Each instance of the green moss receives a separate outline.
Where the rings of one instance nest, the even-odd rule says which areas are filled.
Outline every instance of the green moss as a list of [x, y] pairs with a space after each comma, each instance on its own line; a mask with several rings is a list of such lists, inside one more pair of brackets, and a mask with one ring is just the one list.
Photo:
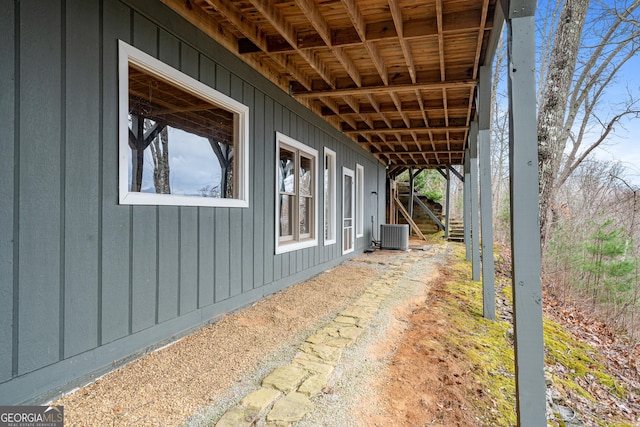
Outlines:
[[[447, 345], [459, 352], [472, 363], [475, 377], [485, 393], [489, 394], [494, 403], [495, 411], [488, 411], [485, 422], [489, 425], [512, 425], [516, 423], [515, 406], [515, 386], [513, 345], [508, 336], [511, 325], [507, 322], [496, 321], [490, 322], [483, 318], [482, 295], [482, 283], [469, 280], [471, 276], [471, 265], [466, 260], [466, 253], [464, 245], [454, 245], [454, 253], [458, 261], [449, 266], [451, 279], [446, 286], [444, 314], [448, 322], [457, 332], [446, 337]], [[604, 387], [619, 398], [624, 398], [626, 391], [615, 379], [608, 374], [595, 349], [574, 339], [560, 324], [545, 318], [543, 322], [546, 353], [545, 360], [546, 365], [563, 365], [561, 371], [568, 372], [560, 377], [554, 377], [554, 383], [567, 394], [571, 392], [591, 401], [597, 401], [577, 380], [591, 374]], [[513, 304], [512, 286], [506, 286], [502, 291], [505, 298]], [[614, 424], [608, 423], [607, 426], [625, 426], [628, 424]], [[556, 422], [550, 424], [557, 426], [563, 425]]]
[[489, 321], [483, 318], [482, 297], [482, 282], [467, 280], [471, 275], [470, 265], [465, 259], [464, 245], [456, 245], [454, 251], [459, 261], [450, 266], [451, 279], [446, 285], [443, 297], [445, 304], [441, 307], [449, 324], [456, 332], [448, 335], [446, 345], [456, 351], [473, 365], [474, 376], [481, 388], [482, 392], [488, 394], [495, 406], [484, 414], [486, 425], [513, 425], [517, 422], [515, 410], [515, 389], [513, 348], [509, 342], [508, 333], [510, 326], [507, 322]]
[[[593, 375], [604, 388], [621, 399], [626, 395], [626, 390], [612, 377], [607, 373], [603, 364], [599, 361], [597, 351], [592, 347], [587, 344], [575, 340], [564, 328], [554, 321], [545, 318], [543, 322], [545, 339], [546, 357], [546, 364], [562, 364], [568, 371], [567, 378], [572, 379], [581, 378], [588, 374]], [[592, 396], [588, 395], [590, 400], [595, 400]]]

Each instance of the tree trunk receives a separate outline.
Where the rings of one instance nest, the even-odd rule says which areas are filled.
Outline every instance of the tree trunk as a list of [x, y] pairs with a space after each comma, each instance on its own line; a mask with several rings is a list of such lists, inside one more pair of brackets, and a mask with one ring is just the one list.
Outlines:
[[566, 0], [563, 6], [555, 35], [555, 39], [551, 53], [548, 72], [538, 117], [539, 175], [541, 244], [544, 246], [553, 228], [552, 215], [556, 194], [556, 180], [561, 163], [569, 129], [564, 128], [567, 103], [572, 84], [581, 37], [590, 0]]
[[154, 164], [154, 184], [157, 194], [171, 194], [170, 183], [170, 169], [168, 153], [168, 133], [166, 125], [160, 133], [159, 138], [154, 139], [151, 145]]

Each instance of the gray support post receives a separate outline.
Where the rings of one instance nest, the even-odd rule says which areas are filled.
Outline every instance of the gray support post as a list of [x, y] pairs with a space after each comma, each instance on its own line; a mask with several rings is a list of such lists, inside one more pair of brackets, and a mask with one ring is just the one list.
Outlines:
[[414, 193], [414, 179], [413, 168], [410, 168], [409, 171], [409, 190], [408, 209], [409, 217], [413, 219], [413, 215]]
[[508, 37], [510, 130], [509, 135], [510, 157], [511, 234], [513, 271], [512, 282], [513, 297], [516, 391], [518, 427], [537, 427], [547, 425], [543, 349], [541, 261], [539, 218], [537, 133], [536, 129], [535, 54], [535, 1], [525, 0], [512, 3], [505, 13], [507, 18]]
[[464, 169], [463, 192], [463, 217], [464, 237], [464, 241], [466, 249], [466, 260], [471, 262], [471, 237], [470, 212], [471, 208], [470, 189], [470, 160], [469, 147], [465, 151], [465, 157], [463, 169]]
[[493, 249], [492, 204], [491, 181], [490, 124], [492, 66], [481, 66], [479, 72], [478, 102], [479, 132], [478, 136], [479, 164], [480, 198], [482, 249], [481, 247], [482, 259], [483, 305], [483, 316], [489, 320], [495, 320], [495, 275]]
[[479, 241], [480, 241], [479, 215], [478, 204], [479, 199], [478, 196], [478, 123], [474, 121], [470, 124], [469, 135], [469, 143], [470, 147], [469, 152], [470, 153], [469, 160], [470, 189], [469, 193], [470, 207], [470, 221], [471, 243], [472, 281], [480, 281], [480, 270], [481, 270]]
[[446, 189], [445, 212], [445, 233], [444, 238], [447, 239], [449, 238], [450, 222], [450, 193], [451, 181], [450, 170], [451, 169], [447, 168], [446, 175]]

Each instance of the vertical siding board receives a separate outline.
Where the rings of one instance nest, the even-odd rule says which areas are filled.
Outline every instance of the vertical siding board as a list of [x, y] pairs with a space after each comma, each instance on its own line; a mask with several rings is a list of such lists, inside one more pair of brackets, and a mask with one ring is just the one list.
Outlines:
[[198, 303], [199, 307], [206, 307], [214, 302], [215, 271], [214, 273], [215, 250], [214, 246], [215, 236], [214, 232], [215, 228], [215, 214], [213, 208], [200, 208], [199, 213], [199, 227], [198, 278], [199, 290]]
[[65, 226], [65, 271], [64, 356], [68, 357], [98, 346], [98, 259], [99, 167], [98, 163], [100, 110], [99, 51], [94, 47], [99, 45], [99, 8], [97, 3], [80, 0], [69, 0], [67, 4], [66, 47], [66, 129]]
[[[20, 171], [19, 276], [20, 280], [19, 301], [19, 360], [18, 373], [22, 374], [55, 362], [59, 360], [61, 269], [60, 263], [61, 203], [61, 77], [61, 6], [59, 1], [42, 2], [34, 1], [20, 3], [20, 97]], [[42, 73], [42, 64], [47, 64], [46, 73]]]
[[137, 48], [156, 58], [158, 55], [158, 31], [156, 26], [146, 18], [137, 13], [134, 13], [133, 18], [133, 45]]
[[102, 74], [103, 96], [102, 102], [103, 116], [103, 161], [102, 192], [103, 196], [102, 219], [102, 279], [103, 283], [101, 299], [102, 308], [101, 343], [104, 344], [125, 336], [128, 332], [130, 295], [129, 290], [130, 262], [129, 242], [130, 224], [130, 207], [118, 205], [118, 78], [116, 64], [118, 59], [117, 38], [130, 42], [130, 10], [115, 0], [106, 0], [103, 7], [103, 65]]
[[249, 154], [249, 171], [248, 175], [249, 183], [249, 209], [242, 209], [242, 292], [246, 292], [254, 288], [254, 243], [255, 239], [254, 232], [254, 213], [256, 209], [255, 202], [255, 188], [251, 180], [255, 173], [255, 157], [253, 151], [255, 148], [255, 117], [254, 94], [254, 89], [250, 84], [243, 83], [243, 92], [241, 101], [249, 107]]
[[[215, 301], [222, 301], [230, 297], [230, 221], [230, 208], [216, 208], [216, 224], [215, 222], [216, 249], [215, 270], [216, 278]], [[227, 95], [230, 95], [230, 89], [231, 77], [229, 71], [220, 65], [216, 66], [215, 85], [215, 89]]]
[[180, 311], [180, 315], [188, 313], [197, 308], [198, 287], [198, 231], [197, 208], [193, 207], [180, 207]]
[[266, 210], [270, 205], [265, 202], [264, 182], [265, 178], [265, 138], [267, 134], [265, 128], [265, 98], [263, 93], [256, 89], [255, 94], [253, 113], [254, 130], [250, 139], [253, 151], [251, 156], [254, 165], [250, 167], [250, 179], [252, 179], [252, 187], [250, 190], [253, 196], [253, 204], [251, 208], [253, 212], [254, 228], [253, 239], [254, 260], [253, 277], [254, 277], [253, 286], [255, 288], [262, 286], [265, 282], [265, 253], [264, 236], [266, 225]]
[[14, 254], [14, 182], [15, 118], [15, 103], [16, 99], [15, 86], [15, 18], [14, 2], [8, 2], [3, 13], [0, 13], [0, 58], [4, 58], [0, 65], [0, 115], [4, 123], [0, 128], [0, 162], [0, 180], [3, 184], [0, 189], [0, 274], [0, 340], [3, 344], [0, 348], [0, 383], [10, 379], [12, 375], [13, 335], [14, 322], [13, 318], [14, 314], [13, 308], [14, 298], [14, 274], [13, 270], [15, 261]]
[[[158, 209], [154, 206], [133, 206], [132, 240], [133, 238], [131, 260], [132, 264], [131, 303], [131, 331], [136, 332], [147, 328], [155, 324], [157, 304], [156, 300], [158, 264], [157, 259], [158, 225]], [[134, 15], [133, 38], [135, 46], [153, 56], [157, 56], [157, 52], [159, 44], [157, 27], [147, 19], [136, 13]]]
[[[214, 302], [215, 273], [214, 269], [215, 263], [215, 208], [201, 207], [199, 210], [199, 245], [199, 306], [202, 307], [208, 306]], [[199, 75], [200, 81], [211, 87], [215, 87], [216, 75], [216, 67], [214, 62], [204, 56], [200, 56], [199, 65], [200, 63]]]
[[184, 73], [197, 80], [199, 80], [199, 55], [197, 51], [185, 43], [180, 43], [180, 70]]
[[[288, 274], [288, 262], [285, 270], [285, 256], [288, 260], [288, 254], [273, 255], [275, 252], [275, 248], [276, 240], [274, 240], [273, 245], [271, 249], [271, 253], [273, 257], [274, 274], [273, 278], [275, 282]], [[275, 204], [275, 198], [279, 197], [276, 191], [276, 187], [277, 171], [272, 170], [276, 164], [278, 153], [276, 153], [275, 142], [275, 132], [271, 136], [274, 142], [270, 146], [274, 156], [272, 159], [271, 166], [265, 170], [267, 171], [271, 170], [273, 175], [273, 179], [271, 188], [267, 188], [266, 194], [273, 194]], [[282, 106], [274, 100], [273, 106], [274, 120], [274, 131], [278, 131], [287, 134], [288, 130], [283, 127], [283, 114], [284, 114]], [[275, 235], [275, 222], [278, 221], [278, 212], [275, 211], [275, 205], [274, 207], [274, 226], [272, 234], [272, 239], [278, 239]]]
[[179, 208], [175, 207], [163, 206], [159, 211], [158, 225], [160, 232], [158, 236], [158, 294], [157, 321], [160, 323], [178, 316], [178, 295], [179, 273], [179, 249], [180, 237], [177, 225], [179, 221]]
[[176, 69], [180, 70], [181, 58], [181, 46], [179, 41], [172, 35], [162, 30], [158, 30], [158, 59], [164, 63]]
[[[196, 207], [180, 207], [180, 220], [179, 253], [180, 273], [179, 282], [174, 283], [174, 287], [179, 285], [179, 315], [183, 315], [196, 309], [198, 297], [198, 220]], [[175, 37], [161, 30], [160, 35], [160, 59], [164, 62], [192, 77], [198, 79], [198, 55], [192, 48], [179, 42]]]
[[[245, 264], [248, 260], [243, 259], [244, 253], [242, 249], [243, 239], [243, 234], [247, 232], [243, 227], [243, 208], [234, 208], [230, 210], [230, 268], [230, 296], [234, 296], [239, 295], [242, 291], [242, 271]], [[243, 96], [243, 83], [237, 76], [232, 74], [231, 81], [230, 96], [237, 101], [242, 102]]]
[[229, 208], [224, 208], [216, 210], [215, 233], [216, 242], [215, 257], [215, 301], [218, 302], [229, 298], [230, 293], [229, 286], [229, 240], [230, 236], [229, 229]]
[[269, 97], [265, 96], [264, 107], [264, 140], [262, 141], [264, 150], [263, 175], [263, 184], [264, 208], [262, 212], [264, 216], [263, 228], [264, 270], [264, 284], [271, 283], [274, 279], [274, 257], [275, 243], [274, 239], [275, 227], [275, 179], [276, 171], [274, 171], [275, 159], [275, 141], [274, 114], [275, 108], [273, 99]]
[[137, 332], [153, 325], [156, 321], [156, 305], [157, 257], [157, 211], [156, 207], [136, 206], [133, 210], [133, 231], [132, 262], [131, 311], [132, 315], [131, 324], [132, 332]]

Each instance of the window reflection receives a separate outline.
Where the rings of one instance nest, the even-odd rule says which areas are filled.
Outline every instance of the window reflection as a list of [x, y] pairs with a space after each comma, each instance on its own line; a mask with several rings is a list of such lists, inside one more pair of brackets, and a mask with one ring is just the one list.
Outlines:
[[221, 198], [237, 198], [237, 186], [234, 174], [236, 157], [238, 114], [220, 107], [130, 64], [129, 69], [129, 144], [132, 154], [129, 169], [129, 190], [135, 192]]

